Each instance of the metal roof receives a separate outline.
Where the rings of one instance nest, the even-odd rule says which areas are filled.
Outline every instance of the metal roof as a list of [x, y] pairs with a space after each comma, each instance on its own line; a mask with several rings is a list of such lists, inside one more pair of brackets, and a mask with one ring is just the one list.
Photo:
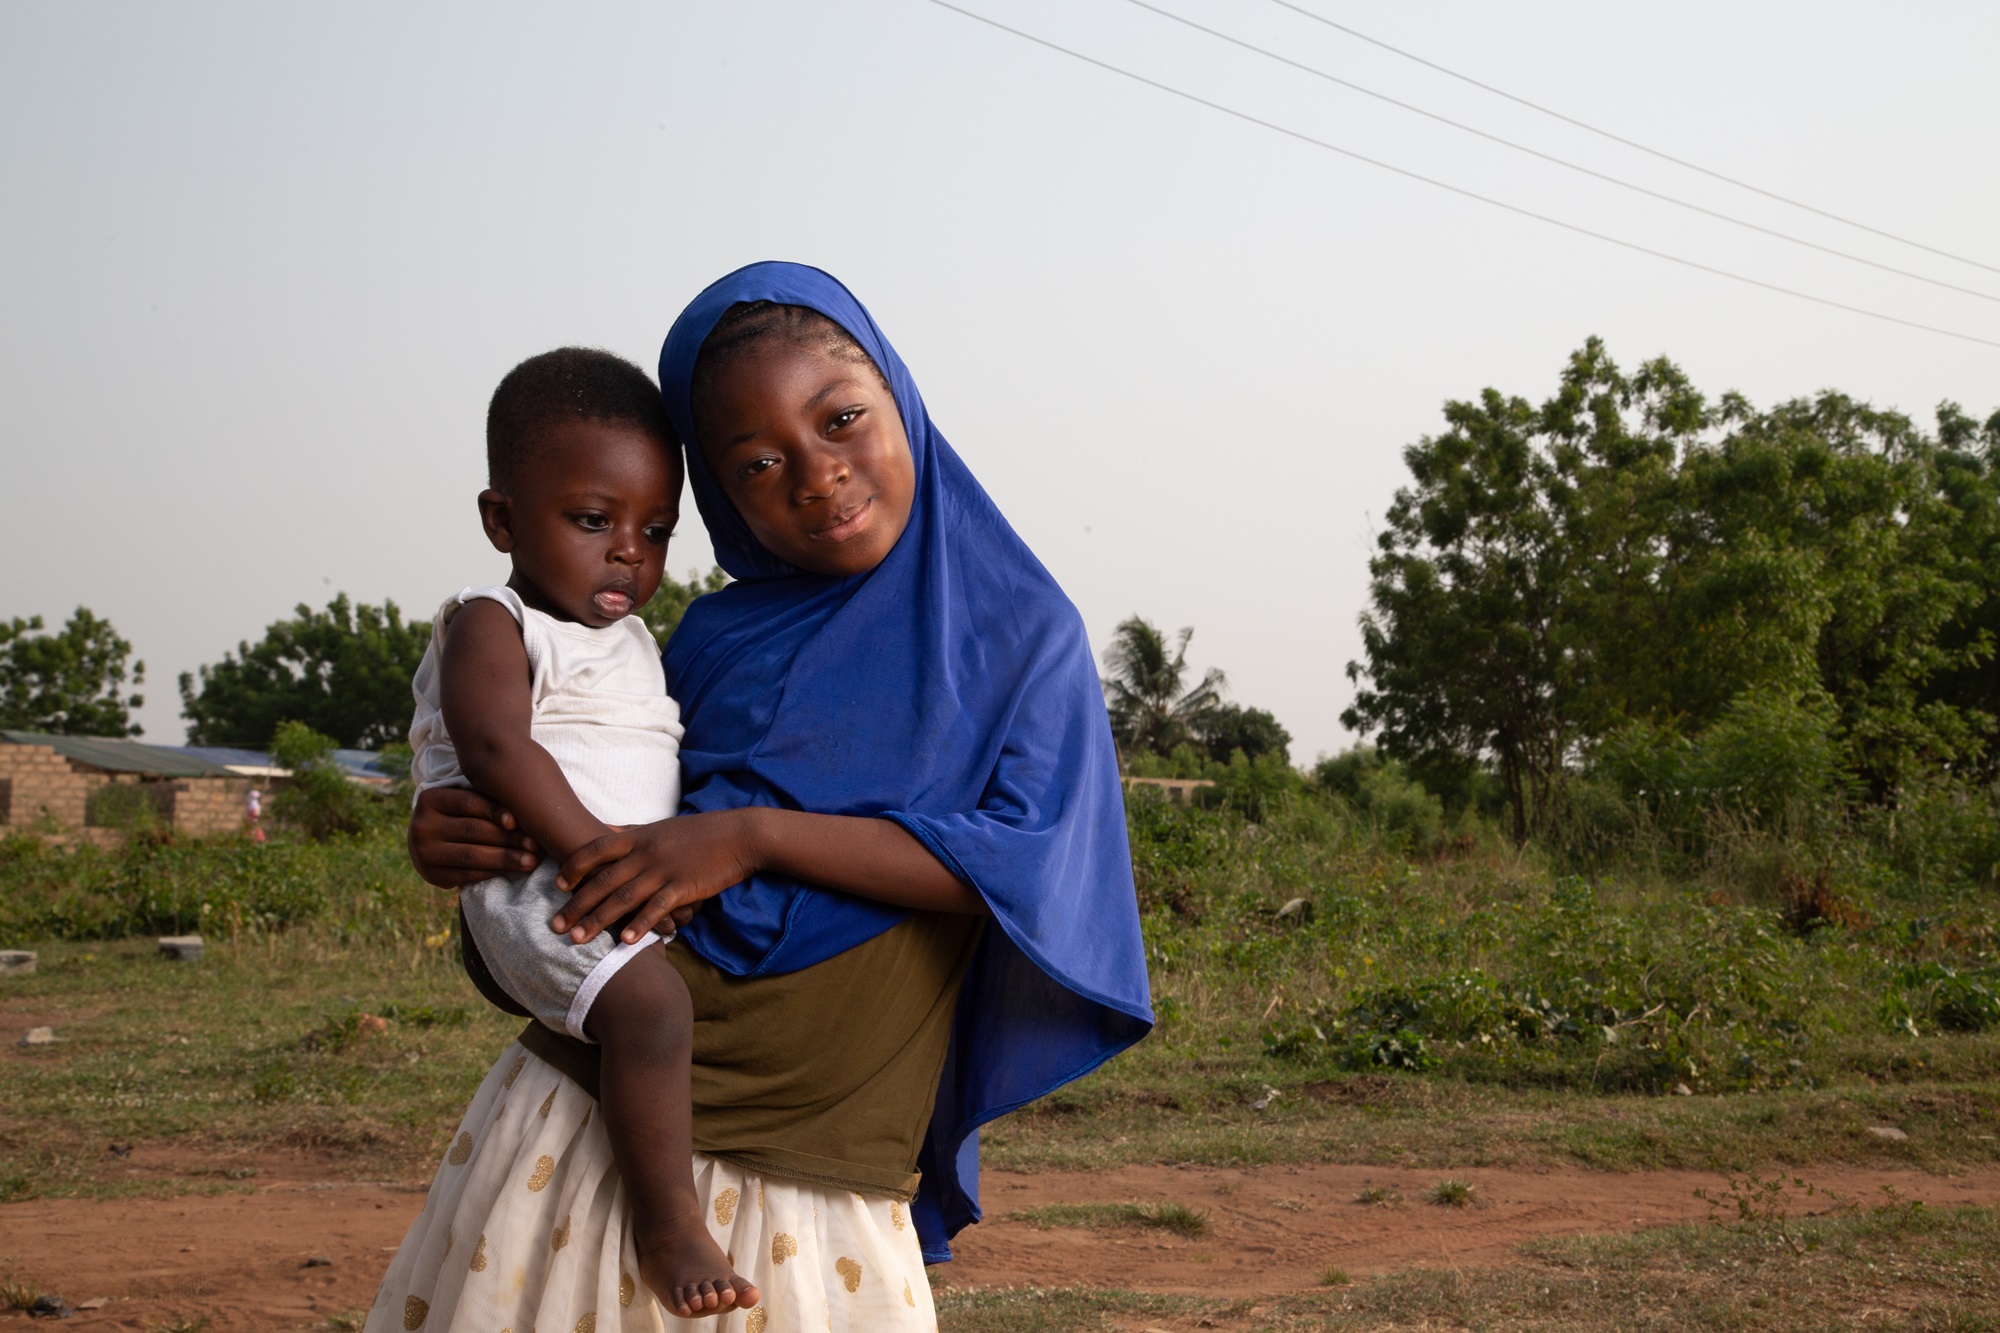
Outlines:
[[227, 767], [175, 747], [155, 746], [128, 739], [48, 734], [24, 731], [0, 730], [0, 739], [10, 743], [47, 746], [66, 759], [110, 772], [126, 772], [158, 777], [234, 777]]

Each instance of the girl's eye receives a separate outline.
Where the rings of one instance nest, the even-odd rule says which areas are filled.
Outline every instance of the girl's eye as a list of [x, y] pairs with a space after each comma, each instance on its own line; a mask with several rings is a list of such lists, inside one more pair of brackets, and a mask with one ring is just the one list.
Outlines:
[[838, 412], [830, 419], [828, 428], [830, 432], [843, 429], [854, 422], [863, 412], [858, 408], [848, 408]]
[[777, 460], [769, 457], [761, 457], [746, 463], [740, 471], [739, 475], [745, 477], [759, 475], [775, 465]]
[[587, 531], [596, 532], [603, 531], [609, 527], [608, 517], [600, 513], [586, 512], [573, 515], [573, 519]]

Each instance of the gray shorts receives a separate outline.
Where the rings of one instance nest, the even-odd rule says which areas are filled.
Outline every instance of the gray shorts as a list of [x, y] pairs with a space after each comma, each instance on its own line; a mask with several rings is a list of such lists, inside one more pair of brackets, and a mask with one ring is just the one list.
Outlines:
[[588, 1042], [583, 1022], [603, 986], [627, 962], [663, 937], [651, 931], [632, 944], [621, 943], [616, 930], [607, 929], [583, 945], [551, 930], [548, 923], [571, 897], [554, 886], [560, 864], [547, 858], [528, 875], [497, 877], [461, 891], [460, 902], [468, 929], [489, 972], [502, 988], [549, 1028]]

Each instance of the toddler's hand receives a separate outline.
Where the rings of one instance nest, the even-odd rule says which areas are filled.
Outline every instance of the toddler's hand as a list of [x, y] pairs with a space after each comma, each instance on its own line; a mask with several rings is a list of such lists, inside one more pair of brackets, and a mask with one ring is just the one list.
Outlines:
[[571, 902], [550, 922], [553, 929], [567, 932], [573, 942], [584, 943], [622, 920], [621, 941], [632, 943], [664, 921], [684, 925], [699, 903], [746, 879], [756, 870], [744, 811], [729, 811], [685, 816], [612, 832], [579, 849], [562, 864], [556, 886], [572, 893]]

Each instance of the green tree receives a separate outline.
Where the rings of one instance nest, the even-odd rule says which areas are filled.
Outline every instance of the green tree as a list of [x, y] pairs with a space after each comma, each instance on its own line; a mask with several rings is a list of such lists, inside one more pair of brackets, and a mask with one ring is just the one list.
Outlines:
[[273, 623], [259, 644], [242, 643], [221, 662], [179, 677], [190, 744], [261, 747], [270, 743], [282, 721], [300, 722], [343, 747], [374, 748], [406, 737], [413, 711], [411, 679], [429, 643], [432, 629], [427, 623], [405, 624], [395, 603], [352, 605], [342, 592], [320, 613], [300, 603], [294, 618]]
[[1219, 669], [1210, 669], [1194, 687], [1186, 687], [1186, 649], [1194, 631], [1184, 627], [1170, 646], [1165, 635], [1147, 620], [1135, 615], [1118, 625], [1105, 657], [1107, 671], [1104, 686], [1114, 737], [1124, 755], [1143, 750], [1165, 756], [1192, 739], [1218, 704], [1227, 679]]
[[1343, 720], [1428, 779], [1490, 765], [1504, 784], [1517, 840], [1548, 829], [1562, 816], [1568, 776], [1611, 735], [1698, 735], [1719, 724], [1753, 696], [1773, 708], [1824, 698], [1842, 770], [1862, 777], [1868, 797], [1882, 802], [1922, 771], [1984, 763], [1993, 722], [1996, 555], [2000, 556], [1992, 426], [1978, 427], [1947, 404], [1934, 441], [1904, 418], [1829, 392], [1759, 412], [1735, 394], [1711, 404], [1664, 358], [1625, 375], [1595, 338], [1570, 358], [1556, 394], [1537, 408], [1489, 389], [1478, 402], [1446, 405], [1447, 431], [1405, 451], [1413, 482], [1395, 495], [1371, 567], [1371, 607], [1361, 620], [1365, 660], [1348, 666], [1360, 690]]
[[664, 644], [676, 628], [687, 607], [698, 597], [720, 590], [730, 582], [729, 576], [716, 566], [705, 575], [698, 576], [691, 574], [685, 583], [664, 575], [659, 587], [651, 599], [635, 613], [642, 618], [657, 640]]
[[[141, 693], [125, 693], [131, 644], [119, 636], [109, 623], [80, 605], [59, 632], [46, 632], [40, 615], [0, 623], [0, 727], [49, 733], [122, 737], [139, 735], [141, 728], [131, 720], [130, 710], [144, 705]], [[143, 661], [130, 664], [130, 685], [143, 685], [145, 667]]]
[[1214, 762], [1228, 764], [1233, 753], [1240, 752], [1252, 762], [1270, 754], [1289, 767], [1290, 734], [1269, 711], [1230, 703], [1217, 703], [1193, 726], [1194, 736]]

